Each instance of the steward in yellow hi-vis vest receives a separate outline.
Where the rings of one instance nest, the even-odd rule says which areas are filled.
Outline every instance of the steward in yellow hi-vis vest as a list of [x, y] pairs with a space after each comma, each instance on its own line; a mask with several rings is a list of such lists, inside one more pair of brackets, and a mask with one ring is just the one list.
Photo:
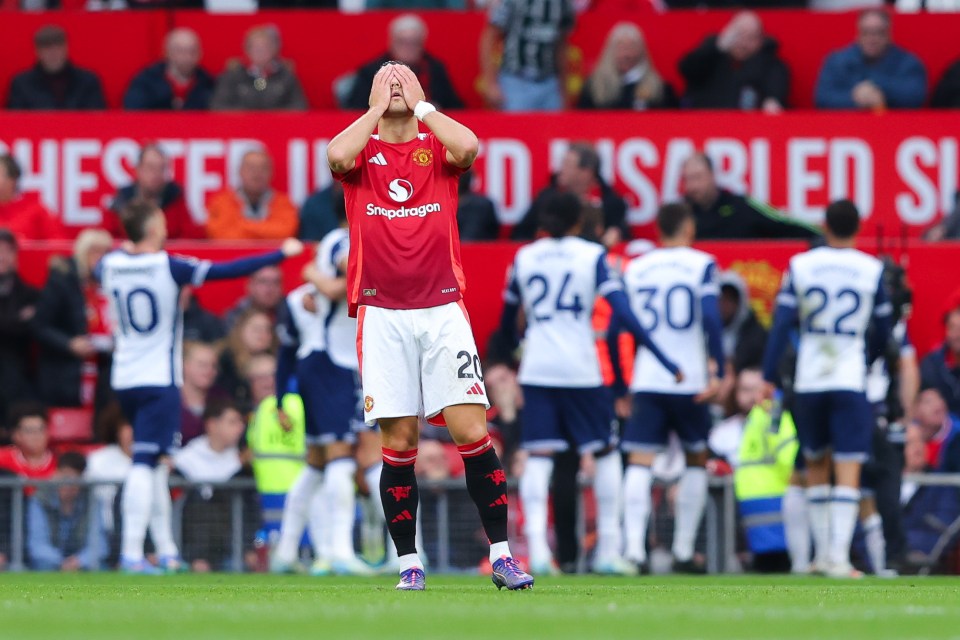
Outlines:
[[757, 406], [750, 412], [744, 425], [739, 454], [739, 463], [734, 472], [734, 488], [750, 550], [755, 554], [783, 552], [786, 548], [782, 514], [782, 499], [786, 491], [799, 447], [793, 420], [788, 412], [781, 412], [778, 402], [771, 407], [766, 403]]
[[253, 415], [247, 434], [247, 442], [252, 455], [252, 464], [257, 487], [261, 500], [264, 523], [267, 530], [279, 528], [285, 495], [299, 475], [305, 463], [305, 422], [303, 404], [299, 394], [286, 394], [282, 403], [292, 425], [289, 431], [283, 429], [277, 415], [276, 397], [272, 395], [263, 400]]

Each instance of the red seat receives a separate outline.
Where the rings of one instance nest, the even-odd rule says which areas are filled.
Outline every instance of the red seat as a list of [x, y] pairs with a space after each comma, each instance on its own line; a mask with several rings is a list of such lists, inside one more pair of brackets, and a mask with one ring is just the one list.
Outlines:
[[93, 410], [86, 408], [54, 408], [49, 411], [48, 429], [51, 442], [88, 442], [93, 440]]

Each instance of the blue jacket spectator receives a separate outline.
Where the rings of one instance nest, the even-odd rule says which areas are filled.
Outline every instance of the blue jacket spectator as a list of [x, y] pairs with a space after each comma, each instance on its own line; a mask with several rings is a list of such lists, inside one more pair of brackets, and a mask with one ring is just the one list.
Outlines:
[[[65, 485], [40, 489], [27, 503], [27, 549], [32, 569], [44, 571], [64, 570], [69, 571], [96, 569], [107, 556], [110, 548], [103, 527], [99, 520], [99, 510], [90, 510], [88, 491], [78, 486]], [[80, 480], [85, 468], [85, 460], [82, 454], [70, 452], [60, 458], [54, 479], [67, 480]], [[89, 520], [92, 512], [95, 520]]]
[[954, 309], [945, 316], [945, 338], [942, 346], [928, 354], [921, 362], [920, 367], [921, 389], [936, 389], [946, 402], [949, 412], [955, 415], [960, 415], [960, 309]]
[[815, 92], [815, 103], [818, 108], [849, 109], [920, 108], [926, 99], [927, 81], [925, 68], [916, 56], [892, 44], [890, 38], [890, 16], [881, 10], [872, 9], [863, 12], [858, 21], [858, 42], [828, 55], [820, 73]]
[[199, 65], [202, 53], [199, 39], [196, 33], [186, 28], [179, 28], [171, 31], [165, 38], [165, 60], [145, 68], [134, 77], [124, 97], [124, 109], [138, 110], [208, 110], [214, 87], [214, 78]]

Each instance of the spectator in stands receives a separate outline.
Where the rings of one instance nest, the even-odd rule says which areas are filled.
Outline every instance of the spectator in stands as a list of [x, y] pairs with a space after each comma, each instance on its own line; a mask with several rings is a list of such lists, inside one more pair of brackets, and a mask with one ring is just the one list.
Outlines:
[[109, 374], [113, 344], [108, 317], [108, 301], [91, 275], [93, 267], [112, 246], [112, 240], [106, 231], [86, 229], [76, 238], [72, 258], [58, 258], [52, 259], [47, 282], [41, 291], [33, 321], [33, 333], [40, 346], [38, 364], [38, 384], [41, 399], [50, 406], [102, 406], [110, 395]]
[[453, 86], [446, 68], [441, 61], [425, 51], [425, 43], [427, 36], [427, 27], [425, 22], [416, 14], [404, 14], [392, 20], [389, 26], [389, 50], [378, 58], [364, 65], [357, 71], [348, 97], [343, 106], [349, 109], [367, 109], [374, 76], [386, 61], [393, 60], [403, 63], [412, 69], [420, 81], [427, 100], [440, 109], [461, 109], [465, 106]]
[[212, 196], [208, 203], [207, 235], [212, 239], [223, 240], [246, 240], [281, 239], [296, 235], [298, 222], [297, 210], [286, 194], [272, 189], [273, 161], [269, 154], [262, 150], [250, 150], [242, 158], [239, 170], [239, 186], [237, 190], [228, 188]]
[[570, 0], [552, 0], [544, 5], [516, 0], [503, 0], [492, 5], [489, 22], [480, 37], [480, 60], [482, 91], [486, 104], [491, 108], [509, 111], [558, 111], [563, 109], [565, 101], [565, 68], [568, 36], [573, 27], [575, 16], [573, 4]]
[[13, 401], [34, 395], [30, 372], [30, 361], [32, 354], [29, 324], [35, 313], [39, 291], [23, 281], [18, 273], [18, 247], [16, 239], [7, 229], [0, 228], [0, 416], [5, 415]]
[[253, 403], [252, 389], [247, 379], [247, 367], [255, 356], [263, 354], [276, 354], [276, 338], [273, 321], [267, 314], [252, 307], [242, 313], [229, 333], [226, 346], [219, 358], [219, 372], [215, 385], [225, 390], [245, 413], [260, 403]]
[[927, 88], [926, 71], [921, 61], [916, 56], [891, 43], [891, 17], [884, 9], [867, 9], [860, 14], [857, 23], [858, 35], [856, 43], [829, 54], [820, 72], [815, 91], [815, 103], [817, 107], [831, 109], [851, 109], [920, 108], [925, 101]]
[[193, 292], [192, 286], [182, 287], [180, 301], [183, 312], [183, 337], [185, 341], [189, 341], [213, 343], [222, 339], [226, 333], [223, 321], [218, 317], [202, 307]]
[[539, 225], [539, 212], [548, 200], [558, 192], [567, 192], [576, 194], [585, 206], [593, 205], [599, 208], [602, 215], [599, 224], [601, 228], [596, 229], [584, 223], [583, 236], [603, 242], [608, 248], [630, 237], [626, 221], [626, 202], [601, 178], [599, 156], [593, 146], [583, 141], [571, 145], [563, 156], [559, 170], [551, 179], [551, 184], [540, 192], [519, 224], [514, 227], [510, 238], [517, 240], [528, 240], [534, 238]]
[[[709, 434], [708, 445], [713, 461], [709, 466], [714, 475], [726, 475], [739, 465], [739, 453], [744, 427], [749, 413], [763, 398], [764, 385], [762, 372], [757, 366], [741, 370], [735, 377], [735, 388], [730, 400], [726, 418], [716, 424]], [[729, 466], [725, 466], [717, 460], [721, 460]]]
[[482, 241], [493, 241], [499, 238], [500, 226], [495, 204], [489, 197], [472, 189], [474, 176], [472, 170], [467, 170], [460, 175], [458, 188], [459, 196], [457, 215], [458, 227], [461, 241], [467, 242]]
[[31, 69], [18, 74], [12, 79], [7, 98], [7, 108], [22, 110], [97, 110], [106, 108], [100, 81], [93, 72], [74, 66], [69, 60], [66, 32], [59, 26], [48, 25], [40, 28], [35, 34], [34, 42], [38, 63]]
[[44, 479], [52, 477], [56, 470], [56, 461], [49, 447], [49, 434], [47, 426], [47, 413], [43, 406], [33, 402], [20, 402], [11, 408], [7, 422], [13, 429], [13, 446], [0, 448], [0, 468], [29, 479]]
[[723, 328], [723, 341], [724, 353], [736, 374], [747, 368], [758, 368], [762, 366], [762, 361], [767, 338], [767, 331], [759, 321], [751, 307], [748, 288], [745, 281], [736, 271], [728, 270], [720, 275], [720, 295], [718, 301]]
[[0, 225], [10, 231], [20, 240], [46, 240], [60, 238], [61, 232], [60, 222], [46, 210], [35, 195], [25, 196], [19, 192], [19, 180], [22, 174], [20, 167], [10, 154], [0, 154]]
[[768, 205], [744, 196], [734, 194], [718, 185], [710, 157], [698, 152], [686, 160], [682, 168], [683, 191], [685, 198], [695, 212], [698, 240], [720, 239], [813, 238], [820, 235], [815, 228], [785, 215]]
[[723, 109], [762, 110], [769, 113], [778, 113], [786, 106], [789, 89], [789, 70], [777, 53], [778, 43], [764, 33], [761, 19], [753, 11], [741, 11], [735, 15], [720, 34], [708, 36], [703, 42], [680, 61], [679, 69], [687, 83], [687, 89], [681, 103], [684, 107], [700, 109]]
[[276, 376], [277, 362], [274, 350], [254, 355], [249, 359], [243, 371], [246, 385], [250, 392], [250, 402], [251, 410], [259, 406], [265, 399], [276, 395]]
[[198, 342], [186, 342], [184, 346], [183, 367], [183, 384], [181, 388], [182, 409], [181, 414], [181, 444], [185, 445], [203, 433], [203, 414], [210, 400], [227, 399], [227, 394], [214, 386], [218, 373], [218, 356], [214, 345]]
[[147, 67], [134, 77], [124, 97], [123, 106], [129, 110], [208, 110], [215, 83], [211, 75], [199, 65], [202, 54], [200, 39], [192, 29], [182, 27], [174, 29], [167, 34], [164, 45], [165, 59]]
[[273, 266], [268, 266], [257, 271], [247, 279], [247, 295], [239, 301], [227, 312], [225, 321], [228, 331], [236, 325], [238, 319], [251, 309], [266, 313], [273, 322], [276, 318], [284, 300], [283, 273], [279, 267]]
[[[91, 523], [88, 510], [89, 492], [81, 486], [67, 485], [40, 488], [27, 503], [27, 548], [31, 568], [40, 571], [73, 571], [97, 569], [109, 552], [108, 541], [103, 535], [103, 528], [96, 523]], [[58, 480], [77, 481], [82, 477], [86, 464], [83, 454], [76, 452], [66, 452], [59, 460], [54, 478]]]
[[115, 237], [123, 237], [122, 225], [120, 221], [121, 210], [133, 199], [142, 199], [153, 203], [162, 210], [166, 219], [168, 238], [172, 240], [181, 239], [206, 239], [206, 233], [202, 225], [197, 224], [187, 207], [182, 187], [170, 179], [169, 159], [160, 145], [156, 143], [144, 144], [141, 149], [135, 171], [134, 183], [118, 189], [108, 211], [104, 212], [103, 226]]
[[943, 344], [937, 349], [928, 354], [921, 362], [920, 369], [921, 389], [936, 389], [947, 404], [950, 413], [960, 416], [960, 308], [953, 308], [944, 315], [944, 323], [945, 335]]
[[302, 240], [307, 240], [319, 242], [326, 234], [340, 226], [340, 220], [346, 218], [345, 205], [342, 184], [337, 180], [333, 180], [329, 185], [313, 193], [306, 199], [301, 207], [299, 215], [299, 233], [298, 237]]
[[918, 395], [914, 408], [913, 423], [919, 427], [926, 446], [927, 465], [933, 471], [949, 473], [960, 473], [960, 419], [948, 412], [947, 405], [939, 391], [935, 389], [926, 389]]
[[92, 483], [101, 482], [106, 483], [92, 487], [92, 494], [97, 503], [103, 530], [108, 540], [109, 551], [108, 562], [119, 557], [120, 532], [118, 503], [119, 485], [124, 481], [132, 463], [133, 435], [133, 428], [122, 412], [118, 403], [113, 402], [106, 406], [99, 416], [95, 428], [97, 439], [106, 445], [89, 454], [83, 478]]
[[960, 108], [960, 58], [948, 67], [934, 89], [930, 102], [930, 106], [934, 108], [949, 108], [953, 109]]
[[676, 96], [670, 84], [664, 81], [650, 58], [643, 32], [632, 22], [620, 22], [611, 29], [598, 62], [586, 81], [577, 106], [582, 109], [619, 109], [640, 111], [649, 109], [670, 108], [677, 106]]
[[226, 70], [218, 79], [209, 107], [214, 110], [306, 110], [308, 106], [300, 82], [294, 72], [291, 62], [280, 58], [281, 37], [277, 27], [270, 25], [253, 28], [246, 33], [244, 44], [246, 61], [234, 59], [229, 61]]
[[[196, 438], [173, 455], [174, 469], [192, 483], [225, 482], [238, 477], [251, 477], [252, 473], [241, 461], [239, 445], [245, 429], [244, 417], [235, 405], [228, 401], [212, 401], [203, 413], [204, 434]], [[190, 489], [185, 498], [183, 508], [183, 519], [190, 524], [184, 527], [182, 553], [194, 572], [207, 572], [228, 569], [227, 562], [232, 548], [231, 491], [202, 486]], [[242, 534], [248, 569], [252, 568], [256, 561], [252, 548], [254, 533], [259, 521], [259, 510], [255, 491], [242, 491], [245, 519]]]

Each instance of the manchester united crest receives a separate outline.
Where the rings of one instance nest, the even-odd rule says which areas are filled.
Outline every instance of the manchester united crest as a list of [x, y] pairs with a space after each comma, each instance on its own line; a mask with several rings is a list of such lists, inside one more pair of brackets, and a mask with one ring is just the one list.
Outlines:
[[433, 161], [433, 155], [432, 150], [423, 148], [417, 148], [413, 153], [413, 161], [417, 166], [426, 167], [431, 165]]
[[369, 395], [364, 398], [364, 410], [369, 413], [373, 409], [374, 405], [374, 399]]

